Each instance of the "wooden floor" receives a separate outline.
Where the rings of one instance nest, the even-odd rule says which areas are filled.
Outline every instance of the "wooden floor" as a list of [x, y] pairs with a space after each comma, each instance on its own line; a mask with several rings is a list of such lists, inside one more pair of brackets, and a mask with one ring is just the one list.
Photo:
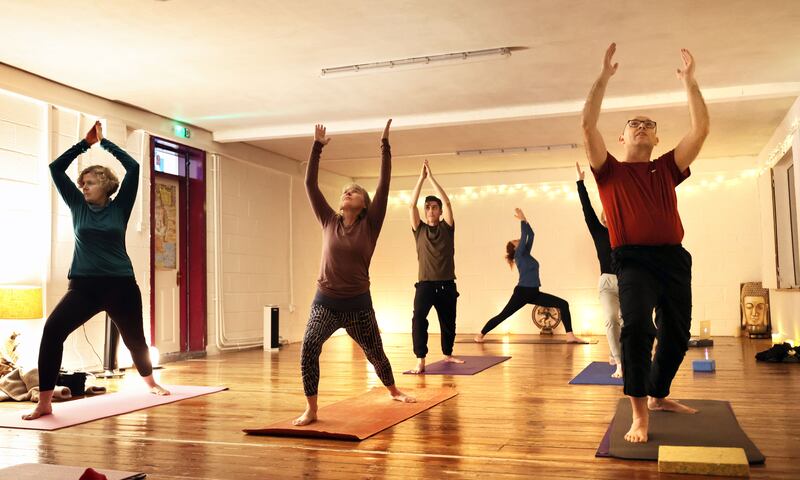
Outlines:
[[[352, 442], [245, 436], [240, 429], [261, 426], [299, 414], [304, 406], [299, 370], [299, 344], [286, 345], [278, 354], [254, 350], [168, 364], [159, 374], [166, 384], [227, 385], [231, 390], [51, 432], [0, 429], [0, 467], [27, 462], [36, 462], [142, 471], [151, 479], [375, 478], [470, 478], [493, 479], [518, 478], [576, 478], [629, 479], [678, 478], [658, 474], [656, 462], [597, 459], [593, 455], [610, 421], [622, 388], [606, 386], [570, 386], [567, 382], [591, 361], [606, 361], [608, 353], [604, 338], [594, 345], [456, 344], [456, 354], [512, 355], [512, 359], [474, 376], [405, 376], [400, 372], [413, 366], [410, 335], [384, 335], [384, 342], [400, 388], [427, 388], [454, 383], [460, 395], [413, 418], [361, 442]], [[718, 362], [716, 374], [693, 375], [690, 360], [703, 357], [703, 349], [690, 349], [673, 386], [674, 398], [730, 400], [743, 428], [767, 458], [766, 465], [751, 467], [752, 478], [800, 478], [800, 364], [756, 364], [754, 354], [769, 347], [769, 341], [718, 337], [710, 355]], [[321, 405], [357, 395], [380, 383], [359, 350], [347, 336], [332, 338], [325, 346], [322, 358]], [[112, 389], [139, 387], [135, 371], [124, 380], [95, 381]], [[23, 410], [32, 406], [5, 402], [0, 408]], [[435, 352], [440, 338], [431, 336], [430, 345]]]

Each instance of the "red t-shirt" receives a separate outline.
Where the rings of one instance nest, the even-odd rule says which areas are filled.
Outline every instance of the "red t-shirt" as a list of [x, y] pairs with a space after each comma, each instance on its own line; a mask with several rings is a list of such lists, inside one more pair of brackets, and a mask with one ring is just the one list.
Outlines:
[[684, 231], [678, 211], [675, 187], [690, 176], [690, 170], [680, 171], [674, 160], [674, 149], [651, 162], [619, 162], [608, 152], [606, 161], [599, 171], [592, 170], [596, 180], [607, 220], [612, 248], [627, 245], [679, 245], [683, 239]]

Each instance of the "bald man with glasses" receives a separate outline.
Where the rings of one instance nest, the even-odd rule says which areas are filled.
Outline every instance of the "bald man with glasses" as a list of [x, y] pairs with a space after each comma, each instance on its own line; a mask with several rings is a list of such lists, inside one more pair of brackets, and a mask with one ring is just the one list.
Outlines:
[[[655, 159], [651, 159], [654, 147], [658, 144], [657, 123], [647, 116], [637, 115], [627, 121], [618, 140], [624, 148], [624, 158], [620, 162], [609, 153], [597, 125], [607, 84], [618, 68], [618, 63], [611, 63], [617, 45], [612, 43], [606, 51], [600, 75], [592, 87], [585, 104], [582, 117], [585, 150], [597, 183], [609, 230], [613, 266], [617, 273], [621, 314], [624, 319], [621, 336], [624, 393], [630, 398], [633, 413], [632, 424], [624, 439], [631, 442], [648, 442], [649, 410], [662, 410], [690, 414], [695, 410], [668, 398], [671, 383], [685, 355], [690, 337], [691, 313], [691, 256], [681, 245], [684, 233], [677, 206], [676, 187], [690, 175], [689, 166], [696, 158], [709, 132], [709, 115], [694, 74], [696, 63], [688, 50], [681, 49], [682, 65], [676, 72], [687, 93], [691, 128], [675, 148]], [[653, 341], [658, 338], [655, 355], [651, 358]]]

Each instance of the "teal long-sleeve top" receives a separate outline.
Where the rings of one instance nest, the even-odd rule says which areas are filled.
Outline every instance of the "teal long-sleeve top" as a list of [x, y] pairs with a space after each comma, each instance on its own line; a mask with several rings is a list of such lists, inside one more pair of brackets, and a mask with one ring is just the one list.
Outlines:
[[539, 263], [531, 254], [532, 244], [533, 246], [534, 233], [530, 225], [527, 221], [521, 221], [521, 236], [515, 252], [514, 260], [519, 273], [519, 279], [518, 286], [525, 287], [533, 287], [537, 288], [541, 286], [539, 270]]
[[60, 195], [71, 211], [75, 238], [75, 246], [72, 264], [67, 278], [84, 277], [135, 277], [132, 263], [126, 251], [125, 238], [128, 223], [138, 190], [139, 164], [126, 152], [104, 137], [99, 144], [121, 162], [126, 172], [116, 197], [104, 206], [100, 207], [87, 203], [83, 195], [74, 182], [67, 176], [66, 171], [75, 158], [89, 149], [90, 145], [84, 140], [74, 145], [51, 163], [49, 167], [55, 185]]

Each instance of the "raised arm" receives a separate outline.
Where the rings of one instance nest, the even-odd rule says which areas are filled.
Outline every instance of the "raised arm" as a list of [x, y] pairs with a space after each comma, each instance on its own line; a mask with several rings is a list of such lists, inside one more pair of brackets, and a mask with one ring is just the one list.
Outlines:
[[319, 163], [323, 147], [329, 143], [330, 137], [326, 137], [326, 128], [318, 123], [315, 127], [315, 140], [313, 144], [306, 171], [305, 182], [306, 192], [310, 202], [313, 211], [319, 222], [322, 224], [328, 219], [335, 214], [319, 188], [318, 181]]
[[70, 208], [78, 204], [85, 201], [82, 194], [74, 182], [67, 176], [66, 171], [70, 164], [80, 155], [89, 149], [93, 144], [98, 142], [97, 129], [99, 122], [96, 122], [87, 133], [84, 139], [71, 147], [52, 162], [49, 166], [54, 183], [61, 197]]
[[443, 205], [443, 216], [444, 220], [448, 225], [452, 226], [454, 225], [454, 221], [451, 203], [446, 193], [434, 177], [429, 166], [428, 160], [424, 160], [424, 165], [427, 171], [428, 177], [434, 188], [437, 194], [441, 198]]
[[389, 118], [384, 129], [381, 141], [381, 165], [379, 179], [374, 198], [368, 212], [368, 216], [373, 226], [379, 229], [382, 225], [385, 216], [388, 200], [391, 175], [391, 148], [389, 142], [389, 132], [392, 120]]
[[674, 152], [675, 162], [681, 172], [685, 171], [696, 158], [710, 130], [710, 121], [708, 111], [697, 82], [694, 76], [695, 64], [693, 57], [687, 49], [681, 49], [683, 68], [677, 70], [677, 76], [682, 82], [687, 93], [691, 125], [690, 130], [679, 143]]
[[521, 234], [517, 251], [522, 254], [530, 254], [532, 247], [534, 237], [534, 233], [524, 214], [521, 209], [515, 207], [515, 217], [520, 220], [521, 228]]
[[617, 46], [613, 42], [608, 48], [605, 54], [600, 75], [594, 83], [585, 103], [582, 115], [582, 127], [586, 154], [592, 168], [598, 171], [604, 164], [607, 157], [607, 151], [605, 143], [597, 126], [602, 103], [609, 78], [614, 75], [618, 67], [618, 63], [611, 63]]
[[426, 165], [423, 164], [419, 178], [412, 193], [409, 208], [410, 220], [413, 232], [417, 230], [420, 222], [420, 217], [418, 207], [417, 205], [419, 198], [422, 186], [427, 175]]
[[604, 228], [598, 218], [593, 208], [587, 191], [584, 183], [585, 173], [580, 167], [580, 166], [576, 161], [577, 178], [578, 176], [577, 185], [578, 195], [581, 203], [585, 221], [591, 233], [592, 232], [599, 228]]
[[100, 142], [101, 147], [113, 155], [123, 166], [126, 172], [120, 186], [119, 191], [115, 199], [115, 203], [123, 208], [127, 215], [130, 216], [136, 197], [138, 189], [138, 182], [140, 171], [140, 164], [126, 152], [115, 144], [107, 139], [103, 137], [101, 124], [98, 121], [95, 125], [96, 135]]

